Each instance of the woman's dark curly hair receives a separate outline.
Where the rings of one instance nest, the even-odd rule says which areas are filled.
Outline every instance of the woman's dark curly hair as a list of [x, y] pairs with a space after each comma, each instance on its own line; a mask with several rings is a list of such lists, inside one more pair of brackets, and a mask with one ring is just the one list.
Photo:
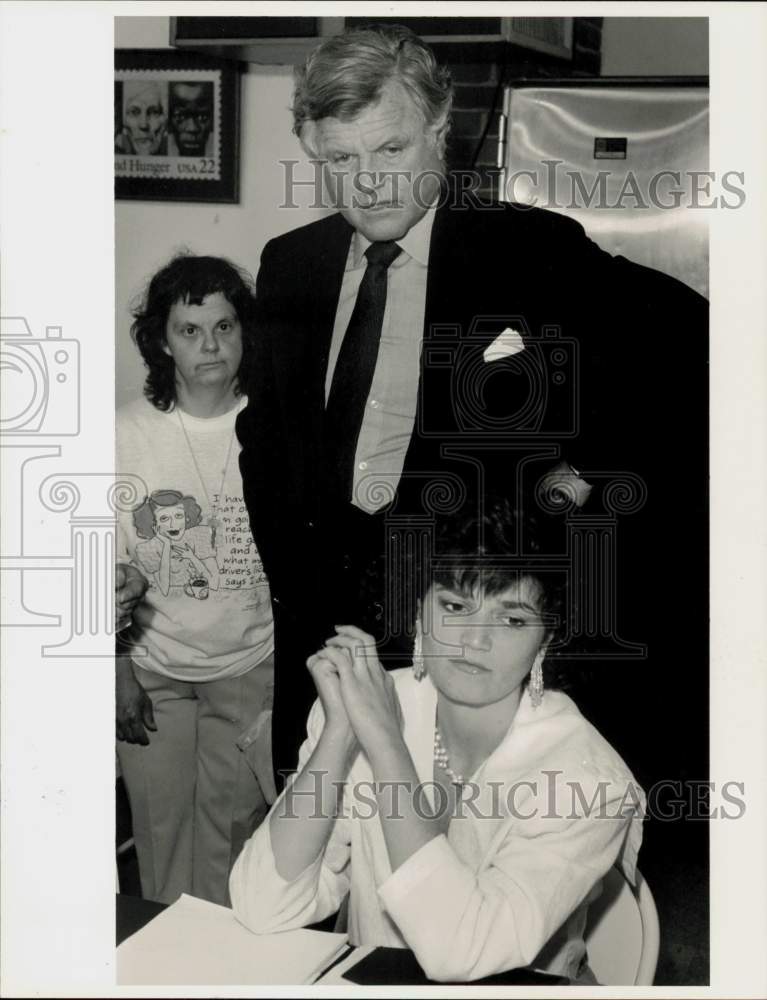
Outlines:
[[148, 371], [144, 389], [145, 396], [159, 409], [165, 411], [171, 409], [176, 400], [175, 367], [173, 359], [164, 351], [167, 321], [171, 308], [177, 303], [200, 305], [207, 296], [220, 292], [235, 309], [242, 329], [242, 359], [238, 372], [236, 390], [238, 394], [247, 391], [255, 330], [255, 303], [252, 280], [248, 273], [225, 259], [211, 256], [197, 256], [182, 251], [152, 277], [140, 304], [132, 310], [134, 321], [131, 328], [131, 335], [141, 354]]

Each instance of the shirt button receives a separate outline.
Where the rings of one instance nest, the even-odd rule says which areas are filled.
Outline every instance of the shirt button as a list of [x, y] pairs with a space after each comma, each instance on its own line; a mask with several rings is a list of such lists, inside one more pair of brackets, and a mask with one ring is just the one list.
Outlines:
[[364, 461], [359, 463], [358, 467], [360, 471], [365, 471], [368, 467], [368, 463]]
[[375, 409], [376, 410], [380, 408], [380, 402], [376, 400], [372, 400], [370, 403], [371, 408]]

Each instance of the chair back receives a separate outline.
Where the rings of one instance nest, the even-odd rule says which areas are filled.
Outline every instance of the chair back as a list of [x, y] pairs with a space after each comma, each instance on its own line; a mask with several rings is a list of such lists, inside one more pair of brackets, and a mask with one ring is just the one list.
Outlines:
[[657, 965], [660, 938], [658, 917], [652, 893], [641, 874], [637, 872], [636, 887], [632, 888], [620, 869], [613, 866], [604, 878], [602, 895], [589, 906], [585, 938], [589, 964], [600, 985], [652, 985]]

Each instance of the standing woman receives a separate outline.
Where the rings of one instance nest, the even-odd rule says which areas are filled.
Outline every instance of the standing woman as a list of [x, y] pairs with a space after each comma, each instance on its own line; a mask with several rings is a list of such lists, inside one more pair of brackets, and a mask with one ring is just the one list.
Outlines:
[[253, 300], [249, 280], [231, 263], [215, 257], [178, 256], [152, 277], [131, 331], [148, 369], [144, 396], [123, 407], [117, 414], [117, 473], [137, 485], [136, 502], [119, 517], [119, 558], [142, 571], [150, 587], [133, 612], [131, 627], [120, 634], [116, 664], [117, 754], [129, 798], [143, 897], [169, 903], [185, 892], [222, 904], [228, 904], [228, 874], [240, 848], [264, 816], [273, 795], [267, 705], [273, 681], [273, 629], [269, 589], [250, 531], [239, 472], [235, 420], [247, 401], [242, 392], [252, 348]]
[[[235, 914], [248, 927], [261, 934], [310, 924], [334, 912], [349, 892], [349, 937], [352, 944], [410, 947], [429, 978], [460, 983], [527, 964], [583, 982], [590, 981], [583, 937], [588, 901], [598, 893], [601, 878], [617, 861], [632, 878], [640, 842], [643, 795], [623, 761], [563, 693], [545, 684], [543, 665], [561, 610], [561, 594], [541, 561], [546, 549], [531, 523], [517, 523], [505, 501], [497, 501], [481, 516], [458, 516], [443, 523], [422, 592], [413, 667], [386, 674], [377, 659], [374, 640], [353, 626], [342, 626], [307, 663], [319, 695], [310, 714], [297, 775], [239, 857], [229, 882]], [[517, 538], [535, 559], [519, 558]]]

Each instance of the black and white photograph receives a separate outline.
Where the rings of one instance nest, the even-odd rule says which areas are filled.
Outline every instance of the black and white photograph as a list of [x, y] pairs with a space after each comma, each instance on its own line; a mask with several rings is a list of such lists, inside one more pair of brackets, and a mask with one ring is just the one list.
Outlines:
[[[701, 996], [757, 996], [767, 988], [764, 834], [765, 684], [763, 662], [765, 411], [763, 164], [764, 7], [727, 12], [724, 4], [440, 4], [325, 5], [197, 4], [70, 4], [72, 33], [96, 53], [105, 84], [92, 116], [102, 121], [91, 191], [45, 185], [40, 145], [19, 145], [8, 113], [9, 189], [26, 162], [38, 219], [57, 218], [56, 244], [31, 257], [25, 228], [10, 211], [4, 249], [2, 339], [4, 824], [3, 829], [4, 993], [27, 996], [259, 996], [324, 986], [408, 996], [415, 987], [584, 994], [631, 986], [642, 997], [685, 986]], [[7, 25], [30, 38], [29, 5], [16, 4]], [[69, 81], [74, 96], [93, 87], [86, 66]], [[22, 63], [7, 48], [9, 78]]]

